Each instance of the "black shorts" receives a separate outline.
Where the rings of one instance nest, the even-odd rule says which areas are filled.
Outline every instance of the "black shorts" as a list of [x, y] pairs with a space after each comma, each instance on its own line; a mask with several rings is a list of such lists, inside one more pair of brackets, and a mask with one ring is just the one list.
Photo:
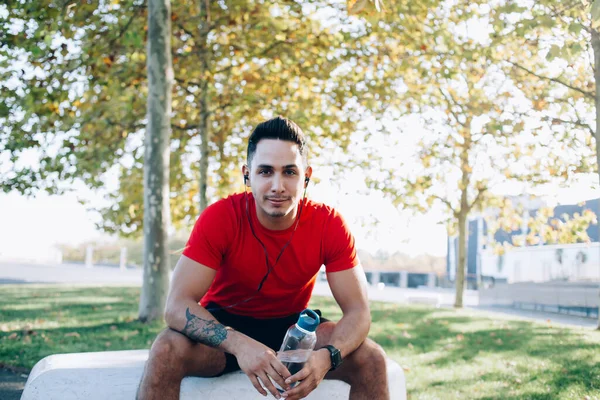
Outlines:
[[[220, 323], [246, 335], [264, 344], [276, 352], [279, 351], [285, 335], [289, 327], [298, 321], [299, 313], [292, 314], [286, 317], [269, 319], [260, 319], [232, 314], [222, 309], [218, 309], [210, 312]], [[235, 356], [229, 353], [225, 352], [226, 360], [226, 364], [225, 368], [218, 376], [231, 372], [236, 371], [240, 369], [239, 365]], [[205, 308], [209, 309], [220, 307], [214, 303], [208, 303]], [[314, 310], [321, 318], [321, 322], [329, 321], [325, 318], [321, 317], [321, 310]]]

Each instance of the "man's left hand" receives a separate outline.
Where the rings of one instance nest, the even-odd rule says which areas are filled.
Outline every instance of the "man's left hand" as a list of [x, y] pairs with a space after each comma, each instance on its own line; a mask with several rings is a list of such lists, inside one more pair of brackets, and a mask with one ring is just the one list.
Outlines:
[[285, 382], [288, 384], [292, 384], [296, 382], [300, 382], [298, 385], [291, 389], [286, 391], [282, 396], [288, 400], [298, 400], [304, 398], [318, 386], [324, 378], [326, 374], [331, 368], [331, 362], [330, 353], [325, 349], [320, 349], [313, 352], [311, 356], [304, 366], [300, 371], [288, 378]]

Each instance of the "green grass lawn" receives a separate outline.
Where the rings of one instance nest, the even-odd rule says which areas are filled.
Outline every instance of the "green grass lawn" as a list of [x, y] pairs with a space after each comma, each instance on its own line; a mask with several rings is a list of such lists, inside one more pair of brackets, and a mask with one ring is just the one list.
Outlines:
[[[376, 303], [372, 303], [373, 324], [369, 336], [382, 345], [391, 357], [404, 367], [410, 399], [600, 399], [600, 332], [585, 328], [573, 328], [506, 318], [490, 317], [471, 311]], [[43, 357], [56, 353], [149, 348], [154, 337], [163, 327], [163, 323], [143, 324], [136, 321], [139, 292], [137, 288], [116, 288], [14, 285], [0, 287], [0, 365], [27, 370]], [[314, 298], [312, 307], [321, 309], [328, 319], [337, 319], [342, 315], [331, 298]]]

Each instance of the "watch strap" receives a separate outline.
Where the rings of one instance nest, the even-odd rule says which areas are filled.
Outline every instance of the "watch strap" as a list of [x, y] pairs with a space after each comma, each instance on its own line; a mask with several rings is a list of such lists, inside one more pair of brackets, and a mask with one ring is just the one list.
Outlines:
[[341, 356], [341, 352], [335, 347], [331, 345], [326, 345], [322, 348], [326, 348], [329, 352], [330, 354], [331, 366], [330, 371], [337, 369], [342, 362]]

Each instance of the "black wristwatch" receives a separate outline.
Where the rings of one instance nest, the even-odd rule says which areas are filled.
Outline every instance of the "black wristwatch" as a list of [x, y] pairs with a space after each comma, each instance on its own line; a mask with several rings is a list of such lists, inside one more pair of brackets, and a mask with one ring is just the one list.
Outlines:
[[327, 346], [322, 347], [326, 349], [330, 352], [331, 366], [330, 371], [332, 371], [338, 368], [343, 361], [342, 359], [340, 350], [335, 347], [331, 345], [325, 345]]

